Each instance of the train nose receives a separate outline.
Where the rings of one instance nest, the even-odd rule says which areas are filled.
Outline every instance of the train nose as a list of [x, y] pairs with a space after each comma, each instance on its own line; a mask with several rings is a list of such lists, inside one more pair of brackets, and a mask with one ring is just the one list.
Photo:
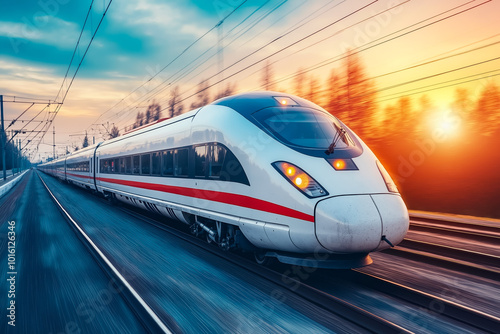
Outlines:
[[381, 250], [391, 246], [383, 240], [383, 236], [394, 245], [402, 241], [408, 229], [409, 219], [406, 207], [400, 196], [389, 194], [375, 194], [373, 195], [354, 195], [333, 197], [318, 202], [315, 212], [315, 220], [316, 236], [321, 245], [332, 252], [345, 253], [363, 253]]

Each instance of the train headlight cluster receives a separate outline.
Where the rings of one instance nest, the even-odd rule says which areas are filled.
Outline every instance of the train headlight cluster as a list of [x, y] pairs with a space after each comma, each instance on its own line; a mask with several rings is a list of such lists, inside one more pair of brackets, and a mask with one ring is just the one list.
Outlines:
[[298, 167], [290, 163], [280, 161], [272, 164], [289, 182], [308, 197], [313, 198], [328, 195], [325, 189], [310, 176]]
[[398, 193], [399, 192], [396, 185], [392, 179], [389, 174], [381, 163], [377, 160], [376, 162], [379, 170], [386, 184], [387, 188], [390, 192]]

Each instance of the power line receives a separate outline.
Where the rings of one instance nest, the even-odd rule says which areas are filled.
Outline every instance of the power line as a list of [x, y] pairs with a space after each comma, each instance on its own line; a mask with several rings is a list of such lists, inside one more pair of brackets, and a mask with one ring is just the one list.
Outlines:
[[156, 77], [167, 68], [184, 54], [197, 43], [212, 31], [222, 22], [226, 19], [242, 6], [248, 0], [244, 0], [220, 21], [201, 36], [194, 41], [179, 54], [175, 57], [161, 69], [150, 78], [132, 91], [123, 98], [117, 103], [109, 109], [102, 113], [93, 123], [96, 123], [101, 117], [127, 98], [148, 83]]
[[[95, 37], [113, 0], [109, 0], [109, 2], [106, 7], [87, 46], [74, 73], [68, 86], [60, 102], [56, 107], [55, 111], [53, 113], [53, 117], [48, 121], [49, 125], [44, 129], [45, 131], [41, 137], [39, 143], [43, 139], [47, 131], [49, 130], [50, 126], [57, 115], [63, 104], [67, 96], [76, 76]], [[84, 28], [88, 18], [89, 13], [91, 10], [94, 1], [92, 1], [84, 23], [84, 27], [82, 29], [82, 33]], [[80, 40], [82, 34], [81, 33], [76, 45], [75, 50], [76, 50], [79, 44]], [[62, 88], [67, 77], [67, 73], [61, 85]], [[68, 70], [68, 72], [73, 60], [72, 56]], [[60, 92], [59, 92], [56, 98], [59, 97]]]
[[70, 69], [72, 65], [74, 58], [79, 46], [80, 41], [84, 31], [88, 19], [91, 12], [94, 1], [95, 0], [92, 0], [89, 8], [84, 21], [81, 31], [74, 49], [71, 59], [64, 77], [58, 92], [56, 96], [55, 100], [57, 100], [62, 90]]
[[[465, 78], [476, 76], [481, 74], [478, 74], [448, 81], [437, 84], [425, 86], [417, 89], [425, 89], [424, 90], [420, 90], [412, 93], [408, 93], [415, 90], [415, 89], [397, 94], [392, 94], [387, 96], [377, 102], [384, 102], [405, 96], [409, 96], [419, 94], [451, 87], [460, 85], [484, 79], [495, 77], [500, 75], [500, 73], [496, 73], [487, 75], [481, 77], [468, 80], [457, 83], [441, 86], [436, 88], [426, 89], [427, 88], [442, 84], [447, 83], [454, 81], [462, 80]], [[485, 72], [486, 73], [490, 72], [491, 73], [500, 71], [498, 68], [497, 70]], [[392, 95], [394, 97], [388, 97]]]
[[[231, 74], [222, 80], [224, 81], [250, 68], [263, 61], [268, 59], [273, 56], [303, 41], [328, 28], [341, 21], [355, 14], [377, 2], [379, 0], [376, 0], [360, 8], [325, 26], [301, 38], [290, 44], [259, 60]], [[213, 84], [209, 85], [205, 88], [192, 94], [185, 98], [180, 100], [179, 103], [184, 101], [221, 82], [219, 80]], [[271, 44], [277, 40], [282, 37], [278, 37], [252, 53], [253, 54], [258, 51]], [[243, 60], [249, 57], [247, 55], [236, 62], [229, 66], [224, 69], [226, 70]], [[205, 80], [209, 80], [219, 74], [217, 73]], [[165, 108], [161, 110], [165, 110]]]
[[[114, 114], [116, 117], [121, 112], [121, 117], [124, 117], [128, 115], [128, 113], [134, 109], [140, 108], [138, 104], [150, 99], [159, 94], [179, 80], [183, 76], [181, 75], [176, 78], [174, 77], [193, 64], [193, 68], [186, 73], [190, 73], [197, 68], [194, 63], [216, 46], [212, 46], [205, 51], [196, 58], [177, 71], [141, 97], [135, 102], [135, 106], [129, 106], [122, 109]], [[227, 38], [231, 33], [231, 32], [242, 24], [250, 17], [254, 15], [257, 11], [264, 7], [270, 0], [268, 0], [230, 30], [228, 32], [224, 38]], [[121, 103], [126, 97], [120, 101], [112, 107], [100, 115], [96, 121], [102, 116]], [[215, 53], [206, 60], [210, 59], [218, 53]], [[155, 93], [153, 92], [162, 86], [164, 86]], [[230, 43], [223, 47], [224, 50]]]
[[[425, 19], [389, 34], [351, 50], [351, 54], [358, 54], [391, 41], [435, 24], [483, 5], [491, 1], [491, 0], [486, 1], [474, 6], [429, 23], [423, 26], [418, 27], [414, 29], [400, 34], [386, 40], [383, 40], [386, 38], [418, 25], [455, 10], [476, 1], [476, 0], [470, 1]], [[305, 74], [346, 58], [348, 55], [337, 55], [307, 68], [302, 71]], [[274, 81], [273, 84], [279, 83], [283, 81], [291, 79], [297, 76], [297, 74], [292, 74]]]

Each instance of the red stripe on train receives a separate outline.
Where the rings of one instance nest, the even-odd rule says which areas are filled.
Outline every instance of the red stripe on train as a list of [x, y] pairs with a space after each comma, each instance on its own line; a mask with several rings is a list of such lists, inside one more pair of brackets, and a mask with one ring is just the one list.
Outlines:
[[133, 181], [105, 178], [97, 178], [99, 181], [118, 184], [132, 187], [158, 191], [185, 196], [228, 204], [267, 212], [307, 221], [314, 222], [314, 216], [273, 203], [266, 201], [243, 195], [207, 190], [183, 187]]

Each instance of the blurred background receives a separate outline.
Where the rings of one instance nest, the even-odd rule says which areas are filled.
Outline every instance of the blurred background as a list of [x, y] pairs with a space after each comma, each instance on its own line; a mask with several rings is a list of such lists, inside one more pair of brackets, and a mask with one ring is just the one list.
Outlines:
[[499, 196], [500, 93], [498, 78], [500, 71], [500, 23], [497, 16], [500, 7], [497, 1], [413, 1], [345, 1], [257, 0], [177, 1], [146, 0], [125, 2], [101, 1], [55, 1], [7, 3], [0, 14], [0, 93], [4, 98], [7, 169], [53, 159], [97, 142], [124, 134], [134, 128], [202, 106], [224, 96], [255, 90], [272, 90], [295, 94], [317, 103], [348, 125], [369, 145], [393, 176], [409, 208], [414, 209], [500, 218]]

